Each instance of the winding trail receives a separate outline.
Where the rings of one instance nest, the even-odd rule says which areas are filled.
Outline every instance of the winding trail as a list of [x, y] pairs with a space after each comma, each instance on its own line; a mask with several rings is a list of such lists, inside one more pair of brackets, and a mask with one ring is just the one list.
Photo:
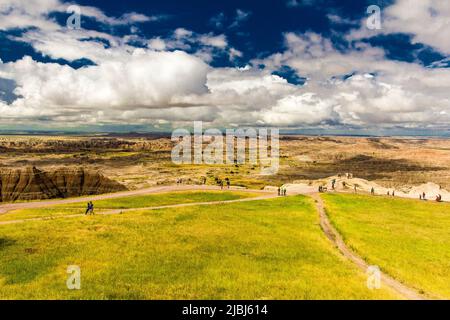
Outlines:
[[[316, 206], [320, 219], [320, 225], [326, 236], [339, 250], [343, 255], [343, 256], [351, 261], [365, 273], [369, 267], [368, 263], [349, 248], [345, 243], [342, 237], [336, 229], [332, 225], [326, 213], [323, 201], [318, 193], [308, 194], [315, 200]], [[426, 300], [429, 298], [419, 293], [415, 290], [403, 284], [397, 280], [384, 273], [381, 273], [381, 281], [396, 292], [407, 299], [412, 300]]]
[[[21, 209], [40, 208], [60, 204], [69, 204], [90, 201], [119, 198], [130, 196], [160, 193], [170, 192], [191, 191], [199, 191], [197, 190], [210, 191], [218, 190], [225, 191], [235, 191], [253, 193], [259, 193], [264, 194], [261, 196], [248, 198], [229, 200], [202, 202], [186, 203], [158, 206], [137, 208], [104, 210], [96, 213], [96, 215], [108, 215], [121, 214], [127, 212], [141, 210], [152, 210], [193, 206], [206, 205], [214, 205], [263, 200], [278, 197], [272, 192], [260, 190], [232, 188], [223, 189], [213, 186], [166, 186], [117, 193], [79, 198], [64, 199], [43, 201], [38, 202], [18, 203], [0, 205], [0, 215], [6, 215], [9, 211]], [[58, 219], [82, 217], [86, 215], [81, 213], [79, 214], [63, 215], [47, 217], [42, 217], [23, 219], [0, 221], [0, 225], [5, 225], [21, 223], [33, 221], [45, 221]]]
[[[60, 204], [69, 204], [90, 201], [119, 198], [129, 196], [152, 194], [169, 192], [190, 191], [200, 191], [223, 190], [219, 187], [209, 186], [183, 185], [185, 186], [164, 186], [100, 195], [67, 199], [49, 200], [34, 202], [15, 203], [0, 205], [0, 215], [6, 214], [12, 210], [22, 209], [39, 208]], [[345, 258], [349, 259], [353, 263], [364, 273], [368, 270], [369, 264], [348, 247], [339, 233], [332, 225], [326, 213], [323, 201], [318, 192], [313, 192], [311, 188], [306, 188], [295, 193], [309, 196], [315, 200], [316, 208], [320, 218], [320, 226], [327, 238], [332, 242]], [[151, 210], [206, 205], [216, 205], [241, 202], [255, 201], [278, 197], [273, 191], [255, 190], [250, 189], [230, 188], [222, 191], [234, 191], [254, 193], [258, 193], [262, 195], [258, 197], [230, 200], [176, 204], [161, 206], [138, 208], [106, 210], [95, 215], [111, 215], [140, 210]], [[406, 299], [413, 300], [427, 300], [429, 298], [386, 274], [382, 272], [380, 281]], [[84, 214], [74, 214], [70, 215], [66, 215], [5, 221], [0, 221], [0, 225], [14, 224], [32, 221], [52, 220], [66, 218], [73, 218], [85, 216]]]
[[73, 198], [26, 202], [10, 203], [0, 205], [0, 215], [7, 214], [9, 211], [21, 209], [28, 209], [41, 208], [53, 205], [64, 204], [70, 204], [89, 201], [95, 201], [125, 197], [130, 196], [143, 195], [169, 192], [192, 191], [231, 191], [266, 194], [273, 194], [273, 192], [269, 191], [249, 189], [244, 189], [233, 187], [221, 189], [221, 187], [204, 185], [186, 185], [176, 186], [172, 185], [170, 186], [152, 187], [143, 189], [120, 192], [108, 194], [97, 195]]

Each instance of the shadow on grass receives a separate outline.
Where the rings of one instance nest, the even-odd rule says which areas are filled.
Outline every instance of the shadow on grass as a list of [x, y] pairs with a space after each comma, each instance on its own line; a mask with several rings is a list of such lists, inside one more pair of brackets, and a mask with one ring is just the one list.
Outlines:
[[15, 244], [16, 242], [16, 240], [5, 238], [0, 238], [0, 250], [2, 250], [6, 248]]

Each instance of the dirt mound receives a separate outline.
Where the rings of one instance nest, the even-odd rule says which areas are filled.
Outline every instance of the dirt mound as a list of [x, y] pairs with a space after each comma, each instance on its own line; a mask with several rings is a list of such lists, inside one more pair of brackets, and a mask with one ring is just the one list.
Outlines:
[[296, 181], [292, 184], [287, 184], [283, 186], [287, 188], [287, 194], [293, 194], [313, 192], [317, 192], [319, 186], [326, 187], [328, 191], [332, 191], [332, 181], [335, 180], [335, 191], [342, 192], [354, 192], [355, 188], [357, 193], [371, 193], [373, 187], [374, 194], [379, 195], [391, 195], [394, 191], [396, 197], [419, 199], [419, 197], [424, 191], [428, 200], [435, 200], [437, 195], [441, 195], [443, 201], [450, 202], [450, 192], [442, 188], [437, 184], [431, 182], [417, 186], [405, 186], [397, 188], [386, 188], [379, 185], [377, 183], [360, 178], [347, 178], [344, 176], [332, 176], [324, 179], [312, 180], [308, 182], [304, 181]]
[[47, 172], [42, 171], [34, 167], [24, 168], [26, 169], [9, 170], [0, 172], [0, 202], [23, 200], [35, 200], [72, 197], [78, 196], [99, 194], [127, 190], [124, 186], [98, 173], [84, 170], [83, 168], [62, 168]]

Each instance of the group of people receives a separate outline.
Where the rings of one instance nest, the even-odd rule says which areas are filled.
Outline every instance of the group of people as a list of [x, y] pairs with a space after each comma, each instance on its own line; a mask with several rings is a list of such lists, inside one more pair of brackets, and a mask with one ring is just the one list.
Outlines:
[[333, 179], [331, 183], [332, 189], [334, 190], [335, 189], [336, 179]]
[[278, 191], [278, 196], [286, 196], [287, 189], [285, 187], [281, 187], [281, 189], [279, 186]]
[[[426, 195], [426, 193], [424, 192], [421, 194], [419, 194], [419, 199], [422, 200], [426, 201], [427, 200]], [[442, 198], [441, 194], [436, 195], [436, 199], [435, 197], [436, 202], [441, 202], [443, 201]]]
[[[353, 178], [353, 174], [351, 173], [345, 173], [344, 175], [347, 179], [351, 179]], [[340, 172], [338, 175], [338, 178], [341, 178], [342, 176], [342, 175]]]
[[85, 214], [85, 215], [92, 214], [93, 216], [94, 212], [94, 205], [92, 201], [91, 201], [87, 203], [87, 208]]
[[225, 181], [224, 181], [220, 179], [217, 180], [217, 184], [222, 188], [220, 189], [223, 189], [226, 183], [227, 190], [228, 188], [229, 190], [231, 183], [229, 178], [225, 178]]
[[[192, 180], [191, 179], [183, 180], [183, 178], [179, 178], [176, 180], [176, 184], [179, 185], [183, 185], [181, 184], [186, 183], [188, 184], [192, 182]], [[205, 185], [207, 180], [207, 178], [205, 177], [201, 177], [200, 182], [200, 184]]]

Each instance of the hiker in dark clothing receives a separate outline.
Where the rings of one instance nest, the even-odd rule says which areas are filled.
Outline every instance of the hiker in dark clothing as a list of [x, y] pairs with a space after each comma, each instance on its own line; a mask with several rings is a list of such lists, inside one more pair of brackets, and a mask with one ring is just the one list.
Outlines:
[[375, 194], [375, 190], [372, 186], [371, 190], [371, 194], [374, 195]]
[[85, 214], [86, 215], [90, 214], [94, 214], [94, 206], [92, 202], [93, 201], [91, 201], [87, 203], [87, 208]]
[[278, 196], [281, 196], [281, 190], [279, 186], [278, 189]]
[[422, 197], [423, 200], [426, 200], [426, 196], [425, 192], [423, 192]]

